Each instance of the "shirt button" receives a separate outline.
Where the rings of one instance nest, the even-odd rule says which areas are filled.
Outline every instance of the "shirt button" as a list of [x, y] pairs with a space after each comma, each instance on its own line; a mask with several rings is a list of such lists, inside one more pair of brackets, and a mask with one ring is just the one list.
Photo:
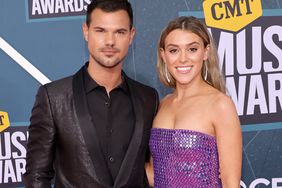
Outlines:
[[105, 104], [108, 108], [110, 105], [110, 103], [109, 102], [105, 102]]
[[113, 132], [113, 129], [110, 129], [110, 134], [114, 133]]
[[109, 161], [113, 163], [114, 162], [114, 158], [110, 156], [109, 159]]

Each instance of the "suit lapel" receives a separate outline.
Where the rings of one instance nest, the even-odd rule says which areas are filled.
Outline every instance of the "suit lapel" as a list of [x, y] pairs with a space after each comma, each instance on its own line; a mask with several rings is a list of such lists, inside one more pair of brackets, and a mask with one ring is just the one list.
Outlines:
[[84, 67], [83, 67], [74, 75], [72, 85], [73, 83], [73, 95], [75, 107], [76, 112], [79, 123], [87, 148], [95, 169], [96, 175], [101, 184], [112, 185], [113, 183], [110, 173], [107, 167], [106, 161], [105, 161], [100, 147], [96, 129], [91, 120], [91, 117], [89, 113], [87, 103], [85, 91], [84, 86], [83, 75]]
[[131, 79], [129, 78], [124, 74], [124, 76], [128, 85], [129, 89], [135, 116], [135, 125], [133, 134], [127, 151], [124, 159], [121, 166], [117, 177], [114, 184], [114, 188], [123, 187], [121, 186], [127, 183], [132, 171], [140, 146], [142, 140], [143, 130], [143, 113], [142, 102], [139, 95], [135, 88], [135, 86]]

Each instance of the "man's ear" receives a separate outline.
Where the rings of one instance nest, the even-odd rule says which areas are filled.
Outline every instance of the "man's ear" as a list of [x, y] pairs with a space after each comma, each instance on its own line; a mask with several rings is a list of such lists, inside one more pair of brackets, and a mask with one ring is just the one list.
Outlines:
[[136, 30], [133, 26], [130, 31], [130, 44], [131, 44], [134, 38]]
[[86, 23], [84, 23], [82, 27], [84, 38], [88, 43], [88, 33], [89, 29]]

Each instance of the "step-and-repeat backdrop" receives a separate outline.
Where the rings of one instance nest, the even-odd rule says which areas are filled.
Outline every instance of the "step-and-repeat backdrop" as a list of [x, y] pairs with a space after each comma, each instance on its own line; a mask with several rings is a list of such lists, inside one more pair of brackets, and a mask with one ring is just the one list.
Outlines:
[[[125, 71], [133, 78], [156, 88], [162, 98], [170, 91], [159, 82], [156, 71], [156, 46], [161, 31], [168, 21], [178, 16], [191, 15], [205, 20], [217, 44], [221, 67], [225, 74], [229, 93], [236, 105], [242, 126], [243, 136], [243, 167], [241, 187], [246, 188], [277, 188], [282, 187], [282, 0], [208, 0], [202, 1], [184, 0], [130, 0], [134, 10], [134, 20], [137, 33], [124, 66]], [[25, 171], [26, 144], [28, 137], [28, 131], [29, 119], [37, 90], [40, 85], [75, 73], [88, 59], [88, 52], [83, 38], [82, 29], [86, 7], [91, 0], [0, 0], [0, 187], [23, 187], [22, 180], [22, 175]]]

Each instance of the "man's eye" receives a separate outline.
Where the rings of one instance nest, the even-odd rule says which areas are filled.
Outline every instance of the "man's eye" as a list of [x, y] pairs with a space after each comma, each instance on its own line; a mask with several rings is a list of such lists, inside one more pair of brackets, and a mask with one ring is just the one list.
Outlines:
[[97, 32], [104, 32], [104, 30], [99, 29], [97, 29], [93, 31]]
[[127, 32], [123, 31], [118, 31], [117, 33], [121, 35], [123, 35]]

